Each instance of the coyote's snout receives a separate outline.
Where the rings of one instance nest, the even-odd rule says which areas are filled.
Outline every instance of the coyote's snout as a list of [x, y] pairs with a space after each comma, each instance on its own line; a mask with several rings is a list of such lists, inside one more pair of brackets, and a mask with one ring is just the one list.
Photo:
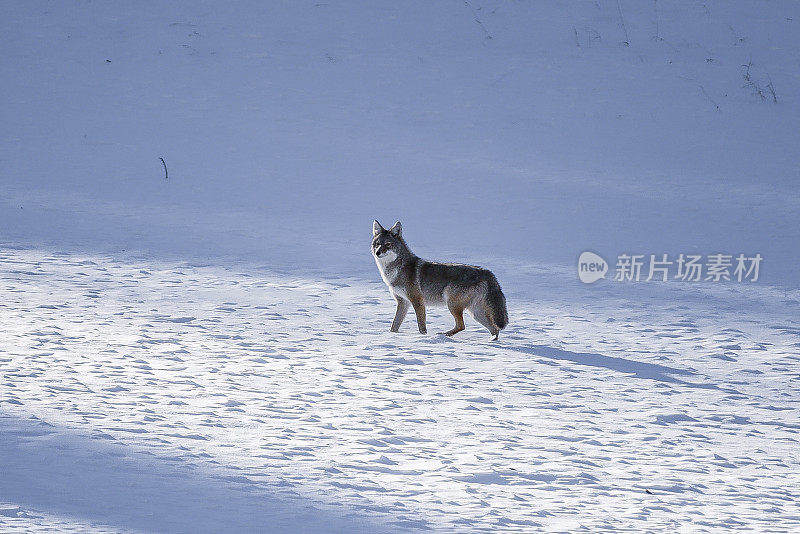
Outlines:
[[377, 220], [373, 222], [372, 252], [382, 278], [397, 302], [397, 310], [390, 330], [397, 333], [411, 305], [414, 309], [420, 333], [427, 334], [425, 305], [446, 305], [455, 319], [455, 326], [444, 334], [451, 336], [465, 329], [463, 313], [466, 309], [477, 321], [488, 329], [496, 340], [501, 330], [506, 327], [508, 320], [505, 297], [494, 274], [480, 267], [459, 264], [428, 262], [411, 253], [402, 236], [402, 227], [399, 221], [389, 230], [384, 229]]

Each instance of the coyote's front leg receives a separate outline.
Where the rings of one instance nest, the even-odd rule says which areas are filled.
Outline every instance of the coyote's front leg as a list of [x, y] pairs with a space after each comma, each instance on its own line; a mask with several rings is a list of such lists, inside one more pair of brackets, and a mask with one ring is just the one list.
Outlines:
[[396, 296], [397, 305], [396, 312], [391, 328], [391, 332], [398, 332], [401, 325], [404, 320], [410, 305], [409, 301], [402, 298]]
[[415, 296], [410, 299], [416, 315], [419, 331], [422, 334], [427, 334], [426, 321], [426, 314], [424, 302], [423, 298], [420, 296]]

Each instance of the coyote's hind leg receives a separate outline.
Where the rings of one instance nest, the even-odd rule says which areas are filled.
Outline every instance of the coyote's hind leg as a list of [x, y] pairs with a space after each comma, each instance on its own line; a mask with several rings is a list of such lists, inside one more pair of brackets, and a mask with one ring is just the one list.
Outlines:
[[448, 308], [454, 318], [456, 323], [454, 327], [450, 330], [444, 333], [444, 334], [448, 336], [452, 336], [459, 332], [464, 330], [465, 326], [463, 317], [464, 307], [460, 305], [453, 303], [448, 303]]

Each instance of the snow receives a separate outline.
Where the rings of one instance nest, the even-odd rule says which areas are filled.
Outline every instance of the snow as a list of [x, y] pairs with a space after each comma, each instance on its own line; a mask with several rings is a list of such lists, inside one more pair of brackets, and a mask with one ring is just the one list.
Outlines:
[[[4, 331], [1, 459], [5, 478], [0, 500], [20, 508], [9, 528], [78, 521], [81, 527], [166, 531], [257, 531], [269, 523], [273, 531], [351, 531], [442, 530], [616, 529], [676, 529], [687, 522], [699, 529], [743, 526], [767, 530], [778, 516], [786, 529], [800, 527], [799, 408], [794, 388], [800, 331], [791, 306], [760, 311], [745, 294], [683, 301], [659, 307], [656, 303], [599, 299], [589, 308], [574, 307], [556, 290], [536, 303], [512, 301], [510, 313], [515, 320], [497, 344], [475, 323], [457, 339], [387, 331], [392, 299], [380, 282], [335, 277], [311, 279], [252, 270], [9, 249], [3, 255]], [[433, 309], [430, 326], [443, 331], [451, 321]], [[755, 311], [743, 317], [740, 310], [748, 305]]]
[[[402, 219], [417, 253], [476, 261], [497, 256], [571, 266], [580, 252], [590, 247], [606, 257], [621, 253], [762, 253], [771, 284], [797, 287], [798, 157], [797, 5], [792, 2], [631, 2], [610, 0], [547, 5], [463, 2], [309, 2], [209, 4], [113, 3], [5, 4], [2, 8], [4, 135], [0, 151], [3, 167], [1, 224], [7, 239], [88, 250], [141, 250], [185, 256], [227, 255], [293, 269], [317, 260], [309, 245], [330, 257], [325, 268], [369, 277], [375, 267], [363, 255], [364, 229], [374, 217], [388, 224]], [[752, 61], [751, 76], [761, 87], [772, 81], [779, 102], [764, 101], [745, 86], [742, 65]]]
[[[0, 528], [4, 532], [503, 532], [800, 530], [798, 254], [799, 8], [795, 2], [634, 2], [504, 3], [470, 2], [6, 3], [0, 5], [0, 93], [4, 101], [0, 148]], [[453, 326], [445, 309], [429, 309], [429, 336], [418, 335], [410, 318], [397, 335], [388, 332], [395, 306], [368, 252], [372, 221], [400, 221], [412, 250], [427, 258], [481, 264], [495, 272], [508, 299], [511, 323], [495, 344], [474, 320], [454, 339], [435, 334]], [[759, 282], [614, 282], [613, 259], [620, 254], [762, 254], [764, 261]], [[586, 286], [576, 278], [577, 255], [588, 249], [612, 262], [606, 279]]]

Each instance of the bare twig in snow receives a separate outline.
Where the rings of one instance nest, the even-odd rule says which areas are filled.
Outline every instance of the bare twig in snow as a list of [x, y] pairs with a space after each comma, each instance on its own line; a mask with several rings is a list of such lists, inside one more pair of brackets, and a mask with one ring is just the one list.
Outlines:
[[626, 46], [630, 44], [629, 37], [626, 25], [623, 17], [619, 0], [617, 0], [616, 4], [617, 6], [621, 25], [625, 35], [625, 39], [624, 43]]
[[750, 88], [753, 92], [753, 94], [759, 97], [762, 101], [766, 101], [770, 97], [773, 103], [777, 103], [777, 96], [770, 77], [767, 75], [768, 84], [762, 86], [760, 80], [755, 79], [751, 73], [751, 67], [753, 66], [752, 59], [750, 59], [747, 64], [740, 65], [743, 69], [742, 75], [745, 82], [742, 88]]
[[774, 103], [777, 103], [777, 98], [775, 90], [772, 82], [770, 77], [768, 75], [768, 80], [769, 80], [768, 84], [766, 86], [767, 90], [769, 91]]
[[735, 39], [734, 46], [744, 42], [747, 39], [744, 37], [740, 37], [734, 28], [730, 25], [728, 25], [728, 27], [732, 33]]
[[587, 42], [587, 48], [591, 48], [591, 42], [594, 40], [601, 41], [601, 36], [597, 31], [592, 28], [587, 27], [586, 29], [585, 27]]
[[163, 158], [163, 157], [158, 158], [160, 159], [164, 168], [165, 172], [165, 180], [168, 180], [168, 173], [166, 164], [164, 159]]
[[659, 0], [654, 0], [655, 30], [655, 35], [654, 39], [657, 41], [661, 41], [662, 40], [660, 36], [659, 22], [657, 2]]
[[716, 111], [720, 111], [720, 107], [716, 101], [711, 97], [705, 89], [703, 85], [699, 83], [696, 79], [690, 77], [684, 76], [679, 76], [679, 78], [686, 80], [696, 85], [699, 89], [701, 93], [714, 107]]
[[702, 93], [712, 105], [714, 105], [716, 111], [720, 111], [720, 108], [716, 101], [712, 99], [705, 89], [703, 85], [699, 84], [698, 85]]
[[465, 0], [465, 4], [471, 11], [473, 15], [475, 21], [480, 27], [483, 31], [485, 35], [485, 39], [489, 40], [493, 39], [492, 35], [488, 31], [482, 22], [478, 17], [477, 11], [473, 8], [469, 1]]

